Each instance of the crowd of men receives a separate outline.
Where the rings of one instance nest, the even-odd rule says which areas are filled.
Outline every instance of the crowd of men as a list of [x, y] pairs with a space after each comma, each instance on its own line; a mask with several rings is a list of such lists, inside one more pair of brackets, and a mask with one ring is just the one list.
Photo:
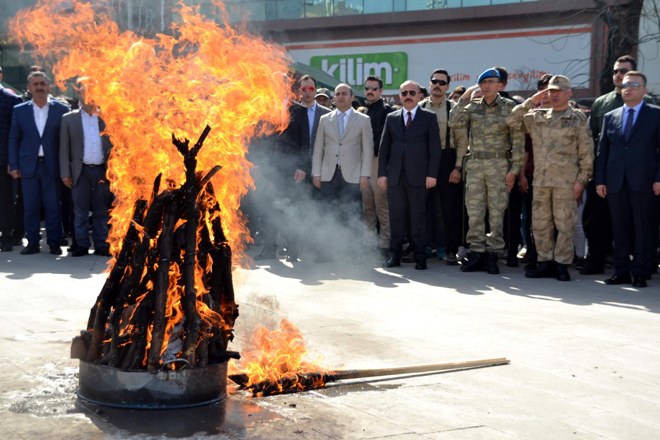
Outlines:
[[[333, 91], [317, 88], [316, 79], [305, 74], [297, 82], [298, 102], [291, 102], [289, 127], [267, 146], [266, 162], [277, 163], [271, 176], [279, 175], [279, 180], [257, 178], [257, 194], [267, 181], [275, 189], [256, 203], [269, 206], [258, 215], [263, 221], [256, 228], [263, 246], [255, 260], [278, 258], [284, 239], [285, 257], [291, 263], [299, 261], [302, 249], [317, 262], [335, 259], [327, 241], [341, 241], [340, 235], [314, 240], [292, 220], [306, 215], [309, 228], [324, 229], [332, 218], [352, 228], [356, 219], [364, 228], [366, 238], [348, 246], [373, 248], [388, 269], [410, 261], [418, 271], [427, 269], [427, 258], [436, 258], [465, 272], [499, 273], [498, 261], [505, 258], [507, 266], [516, 267], [524, 253], [525, 277], [570, 281], [570, 265], [577, 264], [582, 274], [603, 274], [608, 256], [613, 255], [614, 274], [604, 281], [608, 285], [628, 284], [643, 288], [658, 268], [658, 227], [660, 203], [660, 109], [651, 103], [644, 74], [636, 70], [635, 58], [623, 55], [613, 66], [614, 90], [595, 100], [589, 115], [572, 104], [572, 81], [564, 75], [544, 75], [538, 82], [537, 93], [526, 100], [506, 94], [508, 72], [500, 65], [484, 70], [473, 87], [449, 90], [451, 75], [445, 68], [432, 71], [427, 88], [410, 79], [399, 85], [400, 105], [392, 107], [383, 100], [383, 80], [369, 75], [364, 82], [365, 105], [357, 106], [353, 87], [341, 83]], [[42, 213], [49, 253], [61, 256], [67, 223], [72, 242], [68, 252], [77, 257], [88, 255], [93, 244], [94, 254], [108, 256], [108, 213], [111, 197], [105, 173], [111, 144], [95, 103], [85, 100], [85, 78], [78, 81], [79, 105], [73, 110], [50, 95], [50, 78], [37, 67], [28, 76], [28, 95], [23, 99], [7, 89], [0, 89], [0, 166], [7, 171], [0, 174], [0, 251], [7, 252], [22, 244], [21, 255], [40, 253]], [[295, 202], [304, 199], [312, 200], [319, 213], [313, 219], [307, 207]], [[283, 194], [288, 202], [277, 204]]]
[[62, 246], [69, 246], [69, 253], [75, 257], [87, 256], [93, 243], [95, 255], [110, 256], [107, 242], [109, 213], [111, 195], [106, 177], [106, 164], [111, 147], [108, 137], [104, 135], [105, 125], [99, 116], [96, 104], [85, 99], [85, 78], [80, 79], [77, 84], [79, 95], [78, 107], [72, 110], [67, 102], [51, 97], [51, 79], [36, 65], [28, 75], [28, 94], [22, 98], [7, 88], [0, 88], [0, 166], [3, 171], [0, 176], [0, 252], [12, 252], [15, 246], [26, 245], [19, 251], [23, 256], [41, 253], [41, 218], [45, 220], [46, 243], [51, 254], [62, 255]]
[[[474, 86], [448, 91], [452, 76], [445, 68], [432, 71], [427, 88], [410, 79], [399, 86], [399, 106], [392, 107], [382, 99], [383, 81], [374, 75], [366, 78], [364, 86], [365, 105], [356, 104], [352, 86], [339, 83], [333, 95], [328, 89], [317, 89], [314, 78], [304, 75], [297, 84], [301, 104], [293, 103], [291, 123], [280, 139], [289, 155], [298, 156], [293, 162], [305, 165], [287, 178], [299, 186], [308, 185], [322, 212], [341, 212], [340, 219], [360, 218], [373, 238], [369, 244], [383, 258], [384, 267], [393, 268], [410, 261], [418, 271], [427, 269], [427, 259], [435, 257], [465, 272], [499, 273], [498, 261], [505, 258], [507, 266], [516, 267], [524, 253], [525, 277], [570, 281], [569, 267], [576, 265], [582, 274], [604, 274], [607, 258], [613, 253], [614, 274], [604, 281], [608, 285], [627, 284], [643, 288], [658, 268], [658, 244], [660, 197], [660, 109], [651, 103], [644, 74], [636, 70], [635, 58], [623, 55], [613, 66], [614, 91], [595, 100], [591, 114], [574, 104], [571, 80], [564, 75], [545, 75], [539, 79], [537, 93], [527, 99], [509, 97], [505, 91], [508, 75], [505, 67], [486, 68]], [[273, 235], [256, 260], [277, 258], [279, 249]], [[292, 253], [285, 235], [284, 251], [288, 262], [299, 261], [301, 241], [299, 235]]]

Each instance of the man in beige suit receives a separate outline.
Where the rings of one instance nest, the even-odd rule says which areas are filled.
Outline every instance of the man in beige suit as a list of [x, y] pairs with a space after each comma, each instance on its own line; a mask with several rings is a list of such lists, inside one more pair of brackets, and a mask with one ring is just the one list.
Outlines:
[[361, 199], [360, 191], [368, 188], [374, 151], [372, 130], [369, 117], [353, 110], [351, 105], [353, 98], [353, 91], [348, 84], [339, 84], [335, 90], [335, 110], [321, 117], [314, 145], [312, 161], [312, 180], [315, 187], [320, 189], [322, 200], [338, 202], [341, 212], [347, 217], [359, 218]]

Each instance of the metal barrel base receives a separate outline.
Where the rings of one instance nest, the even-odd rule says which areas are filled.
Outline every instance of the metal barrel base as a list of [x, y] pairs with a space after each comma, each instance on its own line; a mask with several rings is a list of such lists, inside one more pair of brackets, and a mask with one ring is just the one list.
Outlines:
[[183, 408], [205, 405], [227, 399], [227, 361], [201, 368], [182, 369], [175, 371], [160, 371], [153, 373], [142, 371], [125, 371], [80, 360], [78, 396], [82, 399], [100, 405], [122, 408], [151, 409], [166, 409]]

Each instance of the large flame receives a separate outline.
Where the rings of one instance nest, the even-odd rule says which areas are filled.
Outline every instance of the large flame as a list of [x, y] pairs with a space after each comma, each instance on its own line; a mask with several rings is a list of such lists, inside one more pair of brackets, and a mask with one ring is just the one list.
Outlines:
[[[242, 256], [250, 236], [239, 210], [240, 200], [254, 183], [249, 173], [250, 164], [245, 157], [249, 140], [261, 126], [280, 131], [287, 123], [286, 101], [290, 90], [287, 78], [288, 60], [283, 49], [255, 37], [239, 33], [227, 25], [221, 26], [201, 15], [197, 8], [178, 3], [175, 13], [177, 17], [169, 35], [160, 34], [152, 38], [121, 30], [113, 20], [109, 1], [84, 2], [80, 0], [40, 0], [34, 8], [21, 12], [10, 21], [10, 32], [20, 45], [32, 45], [40, 62], [51, 67], [57, 84], [63, 91], [72, 79], [86, 77], [86, 97], [99, 105], [113, 143], [108, 176], [116, 199], [111, 215], [110, 245], [115, 255], [128, 228], [134, 203], [139, 198], [148, 199], [154, 177], [161, 172], [166, 180], [184, 182], [184, 172], [182, 159], [170, 142], [173, 133], [179, 138], [196, 138], [207, 124], [213, 128], [198, 157], [198, 170], [208, 170], [218, 163], [224, 168], [212, 179], [216, 195], [223, 209], [221, 216], [224, 229], [235, 255]], [[226, 17], [223, 3], [214, 0], [212, 6], [220, 18]]]
[[[288, 320], [282, 319], [277, 330], [270, 330], [262, 326], [257, 327], [252, 336], [251, 347], [243, 352], [238, 366], [232, 365], [232, 373], [239, 372], [247, 376], [247, 380], [243, 387], [249, 389], [257, 389], [256, 395], [274, 394], [311, 388], [318, 388], [325, 384], [324, 374], [331, 371], [320, 366], [320, 359], [310, 359], [304, 338], [299, 328]], [[315, 377], [311, 382], [303, 379], [310, 373]]]

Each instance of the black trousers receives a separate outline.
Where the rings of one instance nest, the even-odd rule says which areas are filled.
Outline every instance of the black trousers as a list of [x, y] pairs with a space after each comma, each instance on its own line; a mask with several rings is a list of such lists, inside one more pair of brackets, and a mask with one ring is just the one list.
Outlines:
[[583, 213], [583, 226], [588, 243], [589, 251], [589, 256], [597, 263], [604, 263], [606, 256], [612, 252], [612, 242], [613, 236], [612, 227], [612, 223], [610, 215], [610, 210], [607, 199], [600, 198], [596, 193], [593, 179], [587, 186], [587, 197]]
[[413, 246], [415, 259], [418, 261], [425, 260], [425, 251], [424, 247], [427, 242], [426, 213], [426, 203], [427, 191], [425, 186], [413, 186], [408, 183], [405, 172], [402, 172], [398, 185], [390, 185], [388, 182], [388, 200], [390, 216], [390, 229], [391, 233], [390, 250], [395, 255], [400, 255], [403, 244], [406, 238], [406, 213], [409, 212], [410, 216], [410, 236], [408, 237]]
[[[625, 185], [620, 192], [607, 194], [607, 199], [612, 217], [612, 223], [614, 234], [614, 247], [615, 271], [618, 275], [631, 273], [634, 277], [650, 277], [651, 260], [654, 254], [653, 245], [655, 241], [654, 237], [657, 233], [657, 225], [653, 214], [655, 207], [655, 195], [651, 192], [634, 192]], [[630, 260], [630, 255], [633, 255], [633, 261]]]
[[0, 240], [3, 245], [10, 245], [14, 242], [22, 239], [24, 235], [23, 212], [23, 200], [20, 185], [20, 179], [13, 179], [6, 171], [7, 165], [0, 165]]

